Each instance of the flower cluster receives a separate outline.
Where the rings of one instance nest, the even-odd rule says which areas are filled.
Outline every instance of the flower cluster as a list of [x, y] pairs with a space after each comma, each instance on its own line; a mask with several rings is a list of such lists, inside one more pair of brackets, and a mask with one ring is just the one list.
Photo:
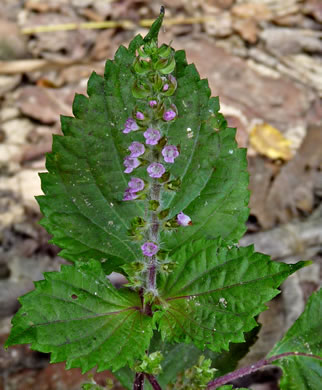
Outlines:
[[[175, 78], [166, 67], [161, 73], [161, 77], [157, 70], [151, 80], [154, 80], [153, 92], [149, 93], [143, 89], [132, 91], [135, 97], [144, 98], [145, 95], [147, 99], [147, 108], [133, 111], [133, 117], [129, 117], [126, 121], [123, 131], [124, 135], [141, 129], [144, 138], [144, 142], [133, 141], [128, 147], [129, 155], [125, 157], [124, 162], [125, 169], [124, 172], [130, 174], [139, 166], [147, 164], [146, 169], [149, 177], [156, 180], [161, 179], [163, 183], [167, 183], [171, 174], [166, 171], [166, 164], [174, 164], [176, 159], [180, 154], [180, 148], [175, 145], [167, 144], [167, 140], [162, 132], [162, 126], [157, 126], [158, 120], [168, 123], [175, 120], [178, 114], [175, 104], [167, 104], [169, 96], [173, 94], [177, 87], [177, 82]], [[153, 257], [158, 253], [159, 249], [156, 235], [151, 233], [142, 232], [146, 227], [146, 223], [143, 219], [143, 224], [132, 226], [131, 234], [141, 241], [145, 236], [150, 238], [141, 245], [143, 255], [149, 257], [153, 262]], [[142, 199], [140, 192], [144, 191], [149, 198], [152, 195], [148, 193], [149, 186], [141, 179], [137, 177], [132, 177], [129, 182], [124, 194], [123, 200], [126, 201], [134, 200], [138, 198]], [[173, 227], [192, 225], [191, 218], [181, 211], [177, 216], [171, 219], [170, 224]], [[151, 221], [159, 215], [160, 220], [165, 218], [160, 211], [158, 213], [156, 209], [151, 209], [153, 216]], [[134, 68], [138, 73], [143, 72], [143, 64], [138, 61], [135, 64]], [[167, 186], [171, 190], [176, 190], [174, 185], [176, 180], [168, 183], [169, 184], [173, 183], [173, 187]], [[152, 198], [150, 202], [154, 201], [159, 208], [159, 200]], [[175, 65], [170, 61], [168, 65], [170, 68]], [[153, 181], [150, 187], [154, 186], [157, 181]], [[153, 120], [148, 124], [149, 117]], [[136, 97], [136, 93], [141, 95]]]

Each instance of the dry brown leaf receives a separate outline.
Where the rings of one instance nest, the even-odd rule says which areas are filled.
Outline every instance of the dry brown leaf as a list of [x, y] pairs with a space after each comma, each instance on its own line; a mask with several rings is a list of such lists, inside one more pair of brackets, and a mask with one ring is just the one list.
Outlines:
[[291, 141], [287, 139], [282, 135], [280, 131], [267, 123], [255, 125], [251, 130], [250, 135], [250, 142], [253, 148], [259, 153], [268, 157], [272, 159], [276, 159], [289, 160], [292, 158], [292, 152], [290, 147]]
[[2, 17], [0, 9], [0, 60], [4, 60], [7, 61], [20, 58], [23, 58], [29, 55], [27, 50], [26, 43], [26, 39], [20, 33], [17, 23], [12, 22], [5, 19], [4, 14]]
[[322, 168], [322, 156], [321, 152], [322, 138], [321, 126], [312, 126], [308, 128], [307, 134], [302, 144], [293, 159], [283, 166], [276, 176], [272, 169], [273, 165], [258, 156], [250, 162], [249, 166], [251, 175], [250, 188], [252, 193], [250, 202], [251, 214], [255, 216], [263, 228], [267, 229], [272, 227], [277, 223], [285, 223], [300, 215], [312, 212], [314, 205], [314, 193], [316, 193], [321, 185], [321, 177], [319, 174]]
[[71, 108], [73, 99], [75, 92], [84, 93], [86, 92], [86, 86], [74, 88], [68, 86], [68, 87], [53, 89], [33, 86], [22, 87], [18, 99], [18, 106], [24, 114], [43, 123], [49, 124], [57, 122], [60, 118], [60, 114], [67, 115], [71, 115], [72, 111]]
[[236, 18], [233, 22], [233, 27], [245, 41], [246, 41], [253, 44], [257, 41], [259, 33], [259, 29], [255, 20], [250, 18], [244, 19], [238, 19]]
[[[26, 9], [38, 12], [47, 12], [52, 9], [51, 5], [47, 4], [44, 2], [37, 1], [33, 0], [27, 0], [24, 6], [25, 8]], [[57, 7], [56, 8], [57, 10]]]
[[321, 0], [307, 0], [305, 4], [304, 5], [304, 9], [307, 13], [312, 15], [317, 21], [322, 23], [322, 4]]
[[[231, 7], [234, 2], [234, 0], [206, 0], [206, 4], [207, 3], [212, 6], [224, 9], [227, 9]], [[204, 2], [202, 0], [201, 4], [202, 6]]]
[[259, 21], [260, 20], [269, 20], [272, 16], [271, 12], [268, 7], [264, 4], [247, 3], [245, 4], [236, 4], [236, 5], [232, 7], [232, 14], [237, 17], [242, 18], [252, 18]]

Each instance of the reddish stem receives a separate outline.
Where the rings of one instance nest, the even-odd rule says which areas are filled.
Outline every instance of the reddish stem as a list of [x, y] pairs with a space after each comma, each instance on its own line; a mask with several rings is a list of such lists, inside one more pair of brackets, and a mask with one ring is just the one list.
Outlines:
[[156, 261], [157, 261], [155, 256], [152, 256], [152, 257], [148, 265], [148, 290], [155, 290], [156, 286]]
[[145, 374], [147, 378], [152, 386], [154, 390], [162, 390], [161, 386], [158, 383], [156, 379], [153, 375], [149, 374]]
[[133, 386], [133, 390], [144, 390], [144, 384], [145, 374], [140, 372], [135, 374], [135, 378]]
[[225, 375], [218, 378], [208, 383], [207, 390], [212, 390], [217, 388], [227, 383], [252, 373], [265, 366], [270, 364], [274, 361], [282, 358], [288, 356], [304, 356], [313, 358], [317, 358], [322, 360], [322, 358], [314, 355], [304, 353], [294, 352], [289, 352], [273, 356], [267, 359], [263, 359], [249, 366], [241, 368], [237, 370]]

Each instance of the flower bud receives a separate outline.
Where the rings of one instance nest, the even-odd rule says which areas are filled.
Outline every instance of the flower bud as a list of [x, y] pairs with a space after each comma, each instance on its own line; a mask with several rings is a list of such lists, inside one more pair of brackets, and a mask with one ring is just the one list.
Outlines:
[[177, 221], [179, 225], [184, 226], [192, 225], [191, 218], [187, 215], [186, 215], [182, 212], [180, 212], [177, 216]]
[[167, 88], [162, 87], [164, 88], [163, 89], [162, 91], [164, 96], [169, 96], [173, 95], [177, 87], [177, 83], [176, 79], [173, 75], [169, 74], [167, 77], [167, 79], [164, 77], [162, 77], [166, 79], [165, 85], [163, 86], [167, 85]]
[[177, 115], [176, 108], [173, 104], [172, 106], [173, 107], [167, 110], [163, 113], [163, 119], [166, 121], [170, 121], [174, 119]]
[[138, 111], [137, 111], [135, 115], [138, 120], [144, 120], [145, 118], [144, 114], [142, 112]]
[[157, 100], [150, 100], [149, 102], [149, 106], [152, 108], [156, 106], [157, 104]]
[[167, 91], [169, 88], [169, 84], [167, 83], [166, 82], [163, 86], [162, 90], [165, 91]]

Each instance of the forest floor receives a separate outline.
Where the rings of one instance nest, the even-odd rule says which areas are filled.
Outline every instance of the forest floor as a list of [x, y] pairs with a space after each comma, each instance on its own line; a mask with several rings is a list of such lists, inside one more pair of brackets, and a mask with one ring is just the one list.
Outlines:
[[[270, 303], [270, 309], [259, 316], [262, 325], [259, 340], [240, 364], [248, 364], [263, 357], [302, 311], [309, 295], [320, 286], [322, 276], [322, 3], [318, 0], [163, 0], [170, 23], [162, 29], [160, 41], [168, 43], [173, 40], [173, 47], [186, 50], [188, 62], [194, 62], [202, 77], [208, 77], [213, 96], [220, 96], [221, 110], [231, 127], [237, 127], [237, 141], [240, 147], [248, 147], [251, 200], [247, 234], [241, 241], [242, 246], [254, 242], [256, 249], [270, 255], [277, 261], [295, 262], [300, 259], [313, 259], [313, 266], [304, 268], [288, 279], [282, 286], [282, 294]], [[2, 0], [0, 5], [0, 344], [8, 337], [12, 315], [18, 310], [17, 297], [32, 289], [34, 280], [41, 279], [43, 271], [56, 270], [65, 261], [57, 256], [59, 249], [48, 243], [49, 236], [38, 223], [41, 216], [34, 196], [41, 194], [38, 172], [45, 171], [45, 154], [51, 150], [52, 134], [60, 134], [59, 114], [70, 115], [75, 92], [85, 94], [87, 80], [93, 70], [103, 74], [105, 60], [112, 57], [120, 44], [126, 44], [138, 33], [145, 34], [144, 20], [155, 19], [159, 12], [160, 2], [145, 0]], [[48, 356], [31, 351], [26, 345], [0, 351], [0, 390], [77, 390], [87, 378], [76, 369], [65, 371], [64, 364], [49, 365]], [[276, 371], [268, 376], [267, 372], [246, 379], [243, 385], [255, 390], [278, 390]], [[81, 23], [118, 22], [106, 29], [87, 29], [77, 28]], [[77, 27], [66, 31], [59, 25], [73, 23]], [[39, 31], [37, 26], [53, 26], [53, 31]], [[103, 384], [104, 374], [96, 379]]]

